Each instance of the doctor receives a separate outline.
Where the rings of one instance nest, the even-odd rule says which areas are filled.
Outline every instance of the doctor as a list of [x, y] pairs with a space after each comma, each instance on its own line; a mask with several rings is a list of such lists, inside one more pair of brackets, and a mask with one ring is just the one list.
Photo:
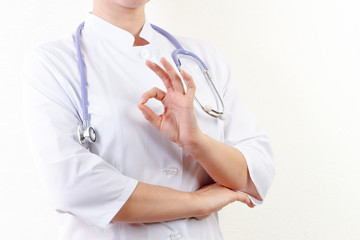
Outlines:
[[[190, 74], [184, 71], [178, 72], [169, 60], [174, 47], [171, 42], [152, 28], [145, 17], [144, 7], [148, 0], [93, 0], [93, 12], [87, 14], [81, 37], [82, 55], [86, 69], [89, 118], [97, 133], [96, 142], [84, 146], [78, 142], [77, 128], [84, 110], [81, 105], [80, 80], [73, 34], [67, 38], [41, 45], [30, 54], [24, 66], [24, 96], [26, 123], [28, 124], [29, 140], [38, 163], [40, 171], [54, 208], [59, 213], [60, 239], [68, 240], [79, 239], [133, 240], [146, 239], [222, 239], [218, 224], [217, 211], [232, 202], [239, 201], [251, 207], [262, 203], [274, 176], [274, 162], [271, 148], [267, 137], [238, 94], [228, 66], [217, 50], [206, 42], [177, 37], [178, 41], [187, 49], [197, 54], [207, 64], [224, 103], [226, 117], [225, 121], [210, 116], [194, 103], [195, 96], [203, 96], [206, 101], [216, 105], [217, 100], [208, 88], [198, 86], [206, 79], [200, 74]], [[185, 80], [187, 88], [182, 87], [181, 77]]]

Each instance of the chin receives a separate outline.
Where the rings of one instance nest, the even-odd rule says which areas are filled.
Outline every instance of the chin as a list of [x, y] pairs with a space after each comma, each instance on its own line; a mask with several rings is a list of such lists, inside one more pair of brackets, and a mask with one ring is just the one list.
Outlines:
[[113, 3], [117, 5], [119, 5], [123, 7], [130, 8], [136, 8], [144, 6], [146, 3], [150, 1], [151, 0], [109, 0]]

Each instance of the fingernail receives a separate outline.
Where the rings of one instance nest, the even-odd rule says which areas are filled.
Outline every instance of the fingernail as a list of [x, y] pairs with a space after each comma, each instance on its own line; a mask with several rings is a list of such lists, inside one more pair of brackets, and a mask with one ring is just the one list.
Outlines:
[[140, 103], [136, 106], [142, 111], [144, 107], [144, 105]]
[[167, 62], [166, 58], [165, 57], [161, 57], [160, 61], [162, 64], [166, 64]]
[[152, 61], [148, 60], [146, 60], [145, 63], [147, 66], [150, 66], [154, 64]]

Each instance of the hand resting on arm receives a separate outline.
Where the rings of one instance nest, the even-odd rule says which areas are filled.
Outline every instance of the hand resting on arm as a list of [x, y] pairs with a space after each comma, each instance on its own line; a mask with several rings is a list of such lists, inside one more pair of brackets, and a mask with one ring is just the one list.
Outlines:
[[221, 209], [225, 206], [233, 202], [238, 201], [245, 203], [250, 207], [254, 206], [246, 194], [233, 191], [218, 184], [214, 184], [208, 185], [194, 192], [182, 192], [170, 188], [152, 185], [139, 182], [133, 193], [128, 200], [112, 220], [112, 222], [141, 223], [146, 223], [166, 221], [184, 218], [189, 218], [193, 217], [199, 219], [203, 219], [213, 212], [219, 211]]

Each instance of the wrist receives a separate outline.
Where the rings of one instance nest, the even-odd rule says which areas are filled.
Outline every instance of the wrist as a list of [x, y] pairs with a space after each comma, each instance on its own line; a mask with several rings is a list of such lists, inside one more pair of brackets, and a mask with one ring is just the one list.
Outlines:
[[193, 215], [193, 217], [199, 217], [209, 215], [211, 212], [209, 208], [207, 208], [205, 203], [200, 196], [197, 191], [193, 192], [190, 192], [190, 202], [192, 203], [193, 211], [192, 209]]
[[201, 132], [199, 132], [191, 141], [186, 143], [181, 146], [185, 152], [186, 152], [194, 158], [196, 158], [198, 155], [203, 153], [203, 151], [207, 148], [208, 144], [208, 136], [205, 134]]
[[196, 154], [199, 150], [204, 148], [204, 146], [206, 143], [206, 135], [200, 131], [196, 134], [194, 134], [194, 135], [190, 140], [185, 143], [181, 144], [180, 147], [186, 152], [192, 156], [196, 155]]

